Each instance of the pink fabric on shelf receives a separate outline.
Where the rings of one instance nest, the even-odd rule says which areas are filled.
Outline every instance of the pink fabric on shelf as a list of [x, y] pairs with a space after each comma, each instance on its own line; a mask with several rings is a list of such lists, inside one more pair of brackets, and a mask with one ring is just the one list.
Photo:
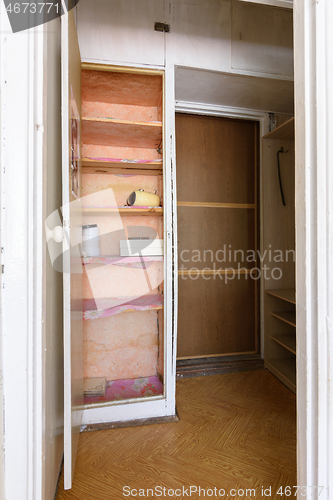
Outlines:
[[128, 310], [132, 310], [141, 311], [163, 306], [163, 295], [159, 294], [149, 294], [136, 298], [128, 297], [128, 301], [125, 302], [126, 298], [124, 297], [119, 297], [104, 299], [99, 299], [98, 302], [100, 308], [96, 310], [96, 304], [94, 299], [85, 299], [83, 302], [83, 320], [96, 319], [112, 316]]
[[135, 163], [148, 163], [162, 161], [162, 159], [151, 160], [141, 159], [117, 159], [113, 158], [95, 157], [86, 157], [89, 159], [95, 161], [115, 162], [120, 163], [118, 162]]
[[158, 375], [137, 379], [131, 379], [112, 381], [107, 381], [105, 396], [84, 396], [84, 404], [90, 404], [95, 403], [129, 399], [162, 395], [163, 393], [163, 385], [160, 381]]
[[93, 205], [87, 206], [83, 205], [83, 208], [97, 208], [110, 209], [108, 208], [114, 209], [118, 208], [119, 209], [128, 209], [129, 211], [135, 209], [146, 209], [153, 208], [151, 209], [158, 208], [163, 208], [160, 206], [155, 207], [145, 206], [105, 206]]

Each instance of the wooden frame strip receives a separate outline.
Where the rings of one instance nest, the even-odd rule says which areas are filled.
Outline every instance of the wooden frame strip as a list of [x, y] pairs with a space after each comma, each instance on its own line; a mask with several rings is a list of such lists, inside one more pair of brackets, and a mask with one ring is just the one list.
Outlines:
[[136, 125], [139, 127], [149, 127], [162, 129], [162, 122], [148, 122], [134, 121], [118, 119], [109, 118], [87, 117], [81, 117], [82, 123], [89, 122], [94, 122], [107, 124], [120, 125]]
[[224, 203], [202, 202], [188, 202], [178, 201], [176, 206], [183, 207], [203, 207], [208, 208], [212, 207], [229, 208], [254, 209], [255, 209], [256, 204], [248, 204], [228, 203]]
[[124, 66], [115, 66], [104, 64], [95, 63], [81, 62], [81, 70], [89, 70], [100, 71], [113, 72], [132, 73], [152, 75], [157, 75], [164, 76], [164, 70], [159, 70], [140, 68], [136, 68]]

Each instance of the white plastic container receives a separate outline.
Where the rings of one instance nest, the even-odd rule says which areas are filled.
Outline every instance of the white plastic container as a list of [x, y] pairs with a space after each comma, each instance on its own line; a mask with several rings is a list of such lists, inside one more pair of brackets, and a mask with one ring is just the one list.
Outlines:
[[162, 256], [164, 247], [164, 240], [162, 239], [147, 240], [120, 240], [120, 256], [137, 256], [141, 255], [144, 256]]
[[100, 256], [100, 243], [99, 230], [97, 224], [88, 225], [82, 226], [82, 250], [84, 255], [93, 257]]

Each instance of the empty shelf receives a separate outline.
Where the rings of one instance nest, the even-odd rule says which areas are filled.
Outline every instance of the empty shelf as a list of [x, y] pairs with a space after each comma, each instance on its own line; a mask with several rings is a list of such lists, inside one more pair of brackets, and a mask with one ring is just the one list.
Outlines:
[[[83, 302], [83, 320], [89, 320], [112, 316], [123, 312], [153, 310], [158, 310], [163, 308], [163, 304], [164, 298], [162, 294], [150, 294], [138, 297], [127, 297], [96, 299], [85, 299]], [[96, 300], [98, 305], [96, 307]]]
[[125, 160], [89, 158], [83, 158], [82, 161], [83, 173], [106, 174], [144, 175], [158, 175], [162, 174], [163, 168], [163, 161], [134, 160]]
[[279, 344], [294, 354], [296, 354], [296, 336], [292, 334], [288, 335], [275, 335], [271, 336], [272, 339]]
[[294, 117], [293, 117], [288, 120], [264, 136], [263, 139], [270, 139], [289, 140], [293, 140], [294, 138]]
[[296, 304], [295, 295], [295, 289], [272, 289], [268, 290], [265, 290], [266, 293], [273, 296], [294, 304]]
[[157, 149], [162, 139], [162, 122], [135, 122], [124, 120], [116, 120], [105, 118], [100, 118], [82, 117], [82, 143], [87, 144], [102, 145], [106, 146]]
[[265, 361], [265, 366], [286, 385], [294, 392], [296, 392], [296, 365], [295, 358], [285, 358], [283, 359], [274, 359]]
[[106, 265], [113, 264], [117, 265], [118, 264], [127, 264], [147, 262], [163, 261], [163, 256], [141, 256], [143, 257], [137, 256], [128, 257], [118, 256], [100, 256], [96, 257], [83, 257], [83, 264], [87, 265], [88, 264], [102, 264]]
[[279, 319], [291, 325], [292, 326], [296, 327], [296, 313], [293, 311], [282, 311], [280, 312], [271, 312], [270, 314]]

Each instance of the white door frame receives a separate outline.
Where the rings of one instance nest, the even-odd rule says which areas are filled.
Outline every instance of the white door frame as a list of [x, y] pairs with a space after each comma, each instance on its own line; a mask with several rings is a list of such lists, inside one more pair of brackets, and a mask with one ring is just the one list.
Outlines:
[[[216, 105], [211, 105], [203, 103], [196, 103], [180, 101], [176, 101], [175, 106], [175, 112], [230, 118], [239, 119], [250, 120], [259, 122], [260, 130], [260, 138], [269, 132], [269, 113], [256, 110]], [[260, 304], [260, 352], [262, 359], [264, 355], [264, 274], [261, 272], [260, 283], [260, 293], [258, 296], [258, 301]], [[260, 153], [259, 158], [259, 197], [257, 211], [260, 222], [260, 227], [263, 227], [263, 214], [262, 163], [262, 142], [260, 139], [259, 148]], [[261, 230], [260, 235], [259, 247], [260, 255], [263, 255], [263, 233]], [[260, 258], [257, 264], [262, 271], [263, 264]]]
[[2, 293], [1, 298], [1, 379], [4, 411], [3, 418], [4, 474], [0, 497], [18, 499], [43, 500], [43, 481], [48, 481], [43, 475], [44, 412], [44, 353], [45, 325], [43, 319], [45, 307], [45, 253], [43, 196], [44, 106], [44, 52], [45, 34], [43, 25], [18, 33], [12, 34], [3, 2], [0, 6], [0, 83], [1, 87], [0, 116], [1, 210], [0, 214], [1, 236]]
[[[333, 130], [331, 120], [333, 113], [333, 42], [332, 30], [333, 20], [333, 0], [294, 0], [295, 97], [296, 201], [296, 256], [297, 372], [297, 437], [298, 485], [305, 486], [306, 497], [299, 494], [299, 498], [327, 500], [333, 496], [333, 388], [332, 384], [333, 352]], [[330, 487], [331, 497], [327, 490], [310, 492], [314, 486]]]

